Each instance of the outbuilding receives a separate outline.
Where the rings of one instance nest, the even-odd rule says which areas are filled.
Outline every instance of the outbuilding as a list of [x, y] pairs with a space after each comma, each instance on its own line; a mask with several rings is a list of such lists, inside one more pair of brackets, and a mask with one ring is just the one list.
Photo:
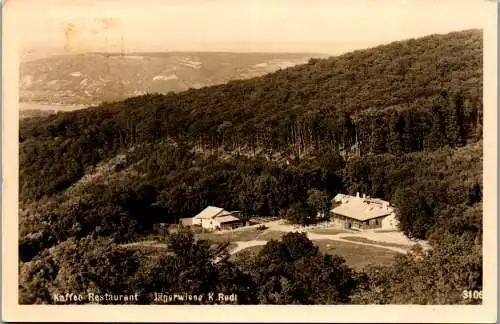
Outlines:
[[202, 211], [194, 217], [181, 219], [181, 223], [189, 226], [194, 225], [194, 226], [198, 225], [205, 229], [210, 230], [233, 229], [239, 227], [244, 226], [245, 222], [241, 218], [241, 212], [237, 211], [227, 211], [220, 207], [208, 206]]

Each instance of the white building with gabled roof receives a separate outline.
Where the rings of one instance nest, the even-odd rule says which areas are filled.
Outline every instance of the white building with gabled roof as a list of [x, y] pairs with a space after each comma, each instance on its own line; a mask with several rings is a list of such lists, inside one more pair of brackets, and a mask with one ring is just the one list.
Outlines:
[[376, 198], [372, 198], [363, 194], [362, 198], [357, 192], [357, 196], [353, 196], [341, 194], [336, 195], [332, 201], [334, 206], [331, 211], [334, 221], [341, 223], [345, 228], [360, 229], [374, 229], [378, 228], [383, 229], [397, 229], [397, 221], [395, 217], [394, 209], [389, 202]]
[[212, 206], [208, 206], [198, 214], [191, 218], [187, 218], [181, 219], [181, 223], [185, 225], [197, 225], [209, 230], [230, 229], [240, 227], [244, 225], [244, 221], [238, 217], [241, 213], [238, 211], [227, 211], [222, 208]]

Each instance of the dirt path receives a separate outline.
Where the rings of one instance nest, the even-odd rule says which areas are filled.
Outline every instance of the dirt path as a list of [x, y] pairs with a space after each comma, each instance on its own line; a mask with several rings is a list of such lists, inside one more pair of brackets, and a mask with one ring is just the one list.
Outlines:
[[[348, 243], [368, 246], [390, 250], [399, 253], [405, 254], [409, 249], [405, 249], [396, 247], [380, 245], [372, 243], [359, 242], [350, 240], [342, 239], [342, 234], [333, 235], [326, 235], [310, 233], [307, 233], [308, 238], [312, 240], [327, 240], [344, 242]], [[254, 240], [250, 241], [236, 241], [230, 243], [236, 244], [236, 247], [229, 251], [231, 255], [235, 254], [247, 248], [265, 245], [269, 241], [261, 240]], [[152, 241], [145, 241], [141, 242], [137, 242], [124, 244], [121, 246], [125, 248], [140, 247], [163, 248], [168, 248], [168, 245], [164, 243], [160, 243]], [[345, 236], [349, 236], [349, 234], [343, 234]]]
[[[368, 246], [390, 250], [399, 253], [405, 254], [412, 246], [408, 246], [408, 249], [384, 245], [380, 245], [375, 243], [369, 243], [343, 239], [342, 236], [352, 236], [352, 234], [345, 234], [327, 235], [311, 233], [307, 233], [308, 238], [313, 241], [316, 240], [327, 240], [344, 242], [348, 243], [361, 245]], [[236, 244], [236, 247], [228, 252], [231, 254], [235, 254], [247, 248], [255, 246], [264, 245], [268, 242], [267, 241], [257, 240], [250, 241], [236, 241], [230, 243]]]
[[[379, 232], [372, 230], [359, 231], [349, 230], [341, 228], [337, 225], [330, 223], [317, 226], [299, 227], [285, 224], [281, 221], [276, 221], [274, 222], [270, 222], [265, 224], [269, 229], [282, 232], [303, 232], [315, 235], [326, 235], [336, 237], [331, 239], [340, 239], [344, 237], [353, 236], [367, 239], [373, 241], [377, 241], [383, 243], [412, 246], [418, 243], [426, 247], [427, 242], [423, 241], [412, 241], [401, 232], [397, 231], [387, 232]], [[315, 233], [314, 230], [323, 230], [329, 230], [329, 229], [342, 231], [340, 233], [334, 234]]]
[[311, 233], [307, 233], [308, 238], [312, 240], [330, 240], [351, 243], [361, 245], [374, 247], [381, 248], [404, 254], [409, 250], [411, 246], [408, 246], [408, 249], [404, 249], [402, 248], [384, 245], [380, 245], [375, 243], [369, 243], [350, 240], [344, 239], [341, 237], [345, 236], [353, 236], [350, 234], [345, 234], [327, 235]]
[[[416, 242], [412, 241], [400, 232], [377, 232], [368, 230], [359, 232], [358, 231], [346, 230], [336, 234], [324, 234], [314, 233], [314, 230], [321, 229], [340, 229], [331, 224], [321, 226], [301, 227], [285, 224], [281, 221], [274, 221], [264, 224], [268, 228], [262, 234], [273, 231], [282, 232], [283, 235], [289, 232], [298, 232], [305, 233], [310, 240], [329, 240], [374, 247], [388, 250], [399, 253], [405, 254], [413, 246], [418, 243], [424, 248], [429, 248], [428, 244], [424, 241]], [[262, 240], [257, 239], [248, 241], [232, 241], [231, 243], [237, 246], [228, 252], [231, 254], [235, 254], [247, 248], [266, 244], [269, 240]], [[162, 248], [166, 248], [167, 244], [150, 241], [142, 241], [123, 245], [124, 247], [143, 246]], [[369, 240], [369, 242], [358, 241], [346, 238], [363, 238]], [[226, 231], [224, 232], [243, 231], [249, 227], [244, 227], [233, 230]], [[391, 246], [387, 244], [393, 244], [396, 246]]]
[[144, 247], [164, 248], [168, 248], [168, 244], [164, 243], [160, 243], [156, 241], [151, 240], [149, 241], [141, 241], [130, 243], [121, 244], [120, 246], [124, 248]]
[[242, 241], [232, 242], [232, 243], [237, 245], [235, 248], [229, 251], [230, 254], [235, 254], [247, 248], [263, 245], [267, 244], [268, 241], [258, 240], [255, 240], [251, 241]]
[[[374, 247], [405, 254], [413, 246], [417, 243], [425, 248], [429, 246], [426, 241], [416, 242], [412, 241], [400, 232], [389, 232], [361, 231], [363, 232], [345, 230], [345, 232], [336, 234], [320, 234], [312, 232], [316, 229], [336, 229], [336, 227], [331, 225], [327, 225], [312, 227], [301, 227], [285, 224], [281, 221], [275, 221], [264, 224], [269, 228], [265, 231], [276, 231], [283, 232], [283, 234], [290, 232], [298, 232], [305, 233], [310, 240], [329, 240]], [[261, 245], [265, 245], [268, 241], [258, 240], [253, 240], [251, 241], [234, 241], [231, 243], [236, 244], [236, 248], [230, 251], [230, 254], [234, 254], [246, 248]], [[344, 237], [349, 237], [364, 238], [373, 242], [362, 242], [348, 239], [344, 239]], [[391, 246], [386, 244], [394, 244], [400, 246]], [[407, 248], [401, 247], [402, 246], [407, 246]]]

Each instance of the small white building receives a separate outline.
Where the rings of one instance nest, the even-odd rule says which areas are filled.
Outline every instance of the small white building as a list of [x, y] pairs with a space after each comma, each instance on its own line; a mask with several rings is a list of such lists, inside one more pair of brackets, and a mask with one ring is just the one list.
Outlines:
[[340, 194], [336, 195], [332, 201], [334, 206], [331, 211], [334, 221], [341, 223], [345, 228], [364, 229], [375, 229], [377, 228], [391, 230], [396, 230], [398, 223], [395, 214], [394, 209], [389, 202], [376, 198], [372, 198], [368, 196], [364, 195], [361, 197], [358, 192], [355, 196]]
[[200, 226], [205, 229], [210, 230], [231, 229], [243, 226], [245, 222], [239, 218], [240, 212], [236, 211], [227, 211], [222, 208], [211, 206], [209, 206], [195, 216], [191, 218], [185, 218], [180, 220], [182, 224], [187, 226], [196, 225]]

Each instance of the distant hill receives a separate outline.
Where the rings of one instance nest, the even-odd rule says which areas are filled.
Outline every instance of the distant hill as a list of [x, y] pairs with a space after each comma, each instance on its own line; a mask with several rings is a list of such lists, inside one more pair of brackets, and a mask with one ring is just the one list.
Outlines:
[[93, 53], [62, 55], [28, 61], [21, 64], [20, 79], [20, 101], [47, 104], [76, 105], [99, 103], [103, 101], [122, 100], [128, 97], [154, 92], [163, 93], [183, 91], [192, 88], [198, 88], [228, 82], [229, 80], [250, 78], [306, 62], [312, 57], [320, 57], [325, 56], [320, 54], [292, 53], [254, 53], [178, 52], [154, 53]]

